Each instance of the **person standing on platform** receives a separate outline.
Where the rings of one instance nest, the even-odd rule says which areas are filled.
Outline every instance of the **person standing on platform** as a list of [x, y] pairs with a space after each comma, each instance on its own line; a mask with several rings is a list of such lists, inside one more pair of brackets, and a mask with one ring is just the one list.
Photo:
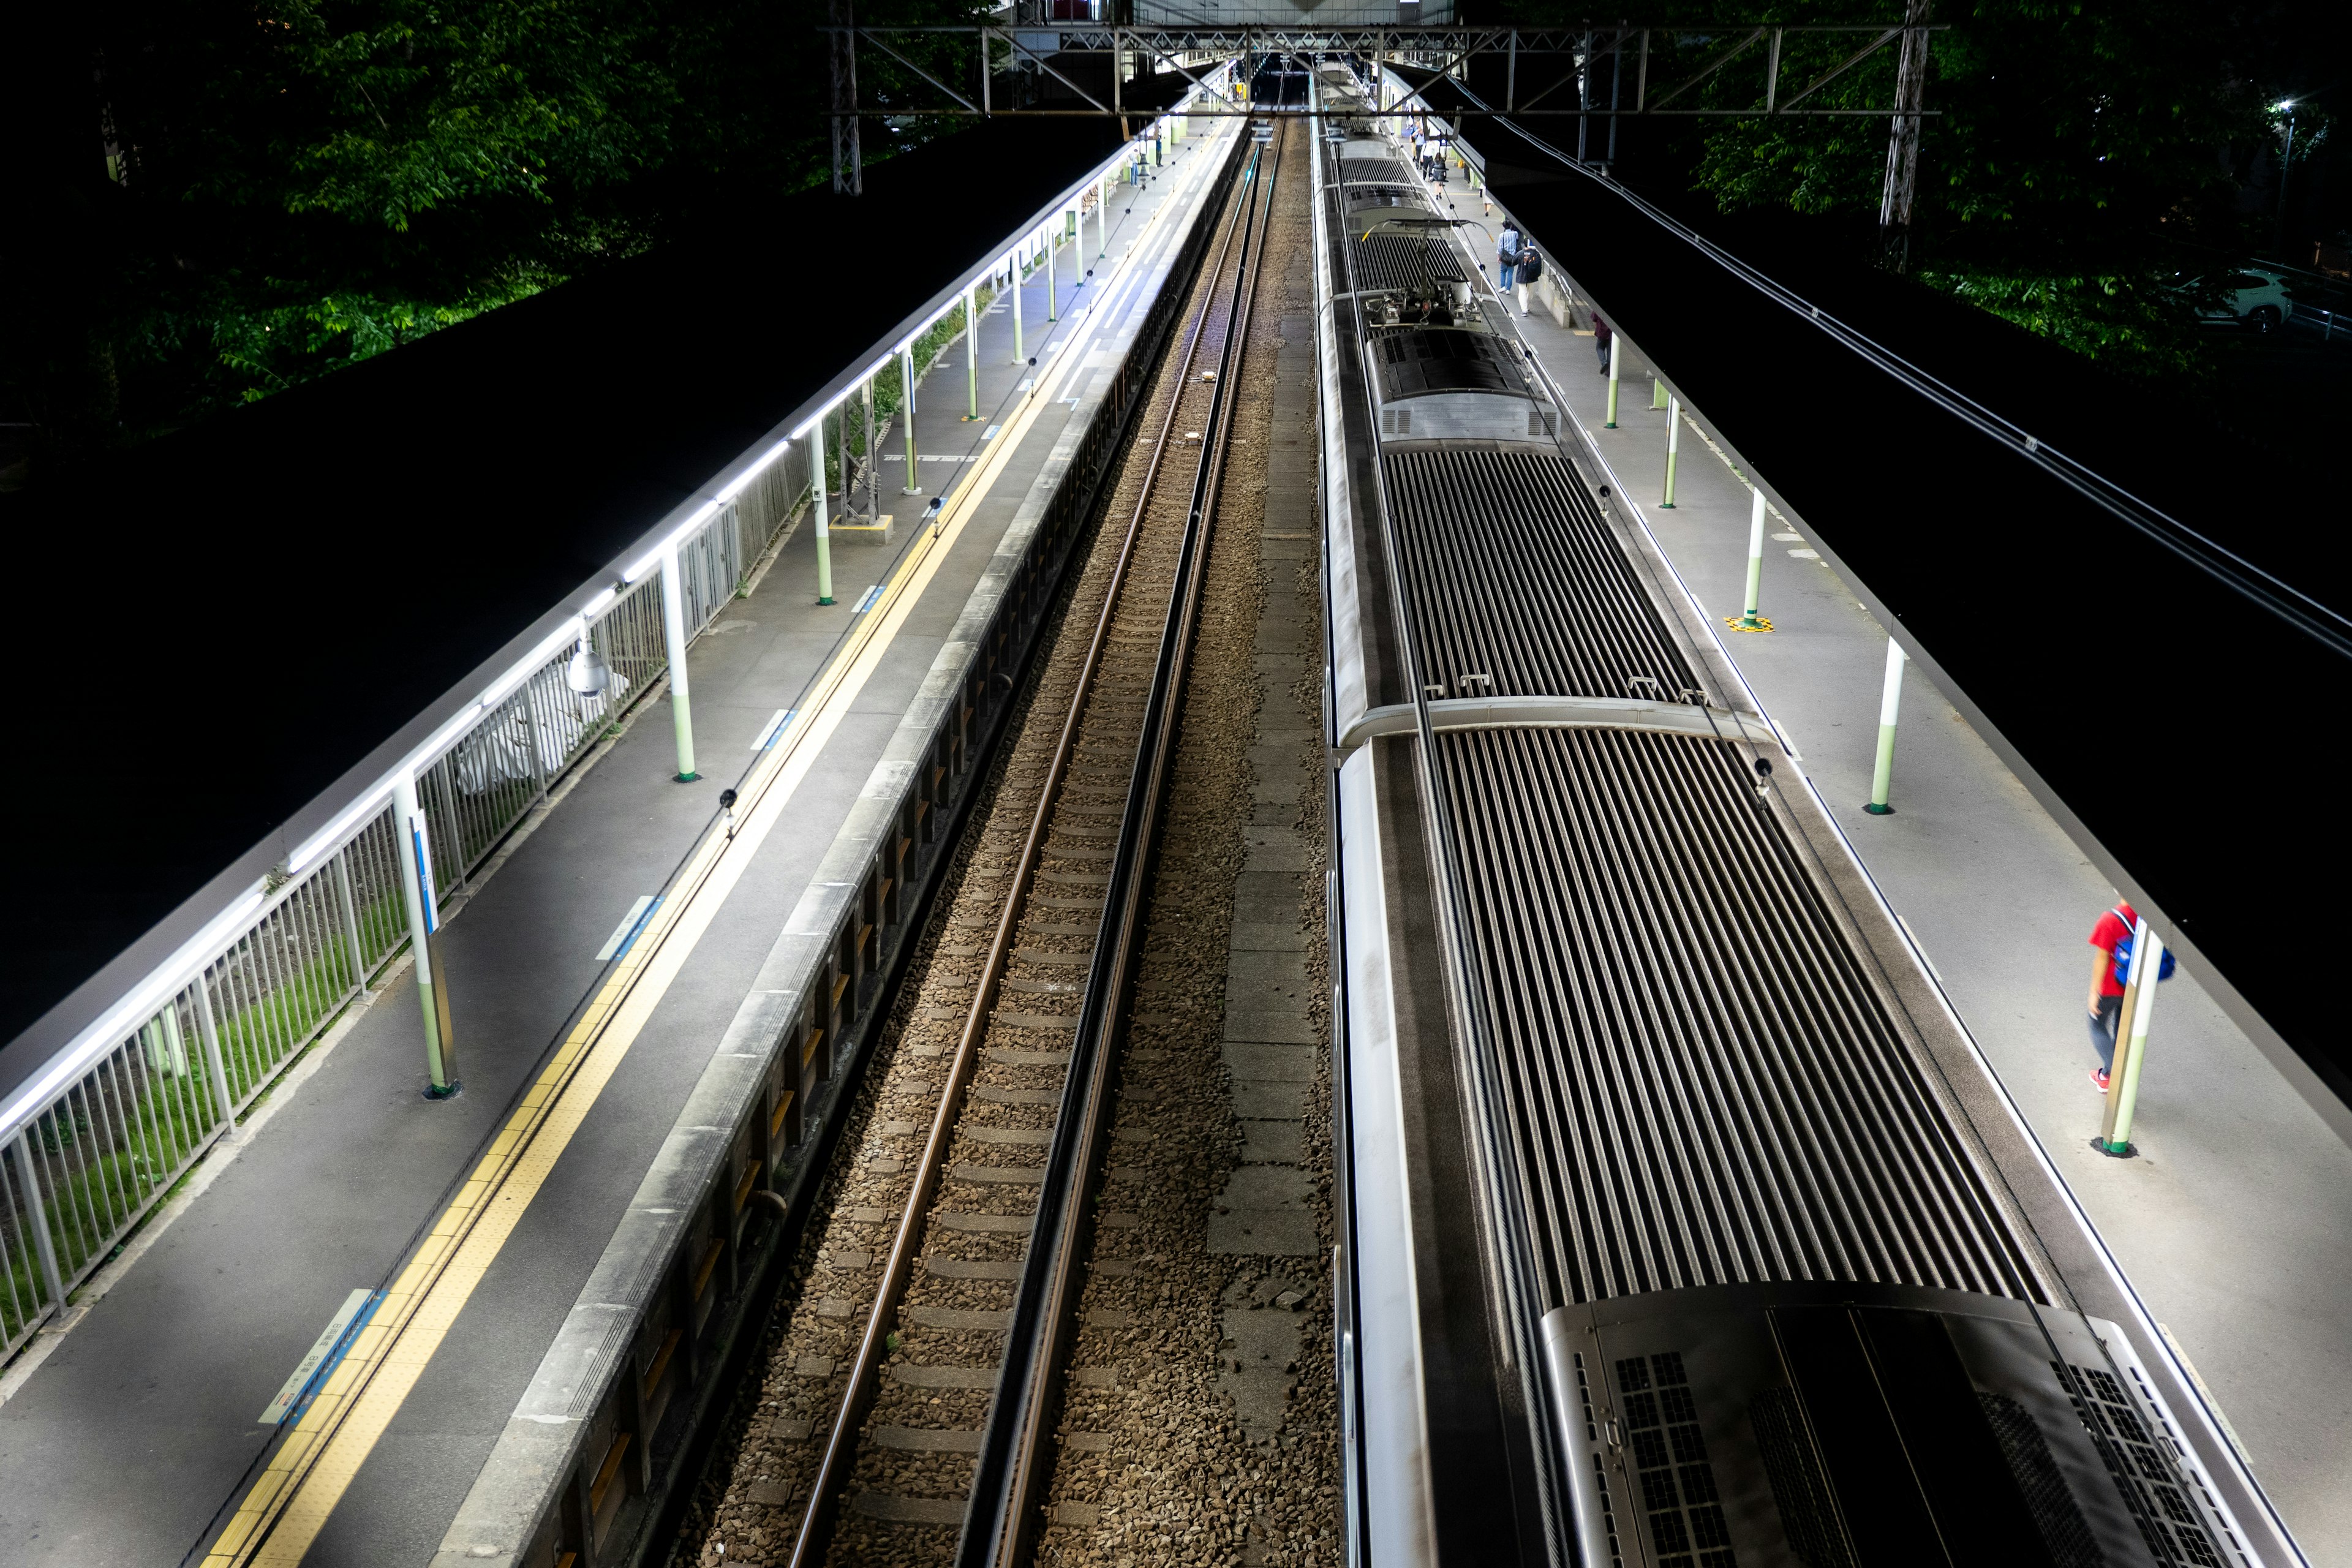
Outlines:
[[2116, 1042], [2121, 1005], [2126, 989], [2116, 955], [2118, 945], [2129, 942], [2137, 929], [2137, 916], [2128, 901], [2119, 901], [2095, 923], [2088, 940], [2095, 951], [2086, 1004], [2090, 1036], [2100, 1064], [2089, 1074], [2094, 1084], [2103, 1094], [2106, 1090]]
[[1605, 376], [1608, 373], [1612, 341], [1614, 335], [1612, 329], [1595, 310], [1591, 316], [1593, 334], [1599, 361], [1600, 374]]
[[1507, 221], [1497, 242], [1498, 289], [1507, 296], [1513, 286], [1515, 270], [1522, 240], [1516, 225]]

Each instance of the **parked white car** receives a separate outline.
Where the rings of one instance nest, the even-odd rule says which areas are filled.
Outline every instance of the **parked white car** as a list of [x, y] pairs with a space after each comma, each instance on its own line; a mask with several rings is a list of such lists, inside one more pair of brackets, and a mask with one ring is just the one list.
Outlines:
[[2227, 322], [2242, 325], [2263, 333], [2276, 330], [2292, 315], [2293, 309], [2284, 275], [2262, 269], [2250, 268], [2200, 281], [2218, 284], [2224, 291], [2217, 304], [2200, 308], [2200, 320], [2208, 322]]

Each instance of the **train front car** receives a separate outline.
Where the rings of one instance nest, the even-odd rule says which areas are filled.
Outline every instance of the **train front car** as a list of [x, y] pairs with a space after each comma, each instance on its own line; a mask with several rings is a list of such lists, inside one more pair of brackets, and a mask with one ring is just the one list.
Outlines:
[[2115, 1321], [2137, 1310], [2083, 1233], [2047, 1247], [2027, 1215], [2067, 1216], [2063, 1194], [1988, 1092], [1956, 1021], [1646, 534], [1609, 500], [1606, 476], [1561, 421], [1552, 385], [1475, 263], [1491, 240], [1455, 210], [1467, 187], [1424, 180], [1354, 69], [1325, 61], [1315, 80], [1327, 121], [1317, 195], [1329, 668], [1339, 1121], [1349, 1185], [1341, 1268], [1351, 1529], [1360, 1563], [1548, 1562], [1595, 1568], [1805, 1568], [2284, 1564], [2295, 1558], [2168, 1363]]

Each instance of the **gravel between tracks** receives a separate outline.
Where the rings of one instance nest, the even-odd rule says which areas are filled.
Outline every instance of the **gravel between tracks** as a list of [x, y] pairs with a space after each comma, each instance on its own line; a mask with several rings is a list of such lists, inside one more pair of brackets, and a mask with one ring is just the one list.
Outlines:
[[[1286, 169], [1244, 360], [1162, 840], [1087, 1285], [1041, 1563], [1319, 1563], [1338, 1557], [1337, 1428], [1331, 1328], [1328, 1055], [1318, 1045], [1303, 1140], [1320, 1257], [1263, 1259], [1211, 1253], [1208, 1220], [1243, 1150], [1220, 1050], [1227, 947], [1255, 788], [1251, 753], [1265, 707], [1299, 710], [1276, 726], [1291, 733], [1320, 713], [1319, 632], [1311, 623], [1260, 631], [1267, 568], [1259, 552], [1280, 321], [1311, 312], [1307, 178], [1301, 155]], [[1117, 535], [1107, 531], [1077, 578], [964, 841], [907, 984], [896, 1001], [761, 1352], [761, 1374], [740, 1391], [669, 1561], [776, 1563], [785, 1560], [905, 1192], [906, 1166], [919, 1155], [998, 906], [1108, 579]], [[983, 1426], [1001, 1335], [972, 1324], [1009, 1305], [1010, 1283], [952, 1275], [1021, 1258], [1034, 1188], [1016, 1181], [960, 1179], [971, 1165], [1007, 1174], [1041, 1163], [1064, 1069], [1006, 1050], [1066, 1051], [1066, 1034], [1021, 1038], [992, 1027], [924, 1248], [945, 1270], [917, 1269], [867, 1430], [899, 1428], [898, 1446], [865, 1445], [828, 1554], [835, 1564], [944, 1561], [956, 1526], [872, 1519], [854, 1506], [861, 1493], [961, 1504], [970, 1487], [971, 1454], [929, 1449], [935, 1437]], [[1094, 873], [1085, 849], [1114, 842], [1129, 760], [1078, 751], [1000, 1009], [1074, 1010], [1084, 960], [1099, 907], [1040, 908], [1037, 901], [1084, 890], [1051, 879]], [[1299, 1318], [1298, 1380], [1277, 1438], [1253, 1443], [1236, 1417], [1223, 1336], [1230, 1310], [1278, 1299]], [[1328, 996], [1321, 937], [1321, 773], [1305, 767], [1291, 817], [1318, 852], [1299, 876], [1313, 996]], [[1139, 700], [1151, 650], [1114, 636], [1095, 702]], [[1254, 658], [1266, 635], [1293, 635], [1311, 673], [1269, 691]], [[1124, 524], [1149, 447], [1139, 439], [1104, 513]], [[1137, 428], [1155, 430], [1172, 389], [1173, 352]], [[1311, 554], [1299, 563], [1309, 609], [1318, 598]], [[1317, 1035], [1328, 1035], [1328, 1005], [1317, 1003]]]

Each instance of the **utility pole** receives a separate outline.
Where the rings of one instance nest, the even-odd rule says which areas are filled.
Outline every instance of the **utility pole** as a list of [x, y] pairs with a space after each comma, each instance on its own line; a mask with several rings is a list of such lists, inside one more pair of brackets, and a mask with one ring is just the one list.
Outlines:
[[836, 195], [862, 195], [863, 184], [855, 65], [854, 34], [845, 30], [854, 26], [853, 0], [831, 0], [831, 23], [838, 31], [831, 32], [833, 189]]
[[1901, 50], [1880, 223], [1881, 264], [1898, 273], [1907, 271], [1909, 241], [1916, 184], [1918, 151], [1928, 45], [1931, 36], [1927, 29], [1931, 0], [1906, 0], [1906, 27]]

